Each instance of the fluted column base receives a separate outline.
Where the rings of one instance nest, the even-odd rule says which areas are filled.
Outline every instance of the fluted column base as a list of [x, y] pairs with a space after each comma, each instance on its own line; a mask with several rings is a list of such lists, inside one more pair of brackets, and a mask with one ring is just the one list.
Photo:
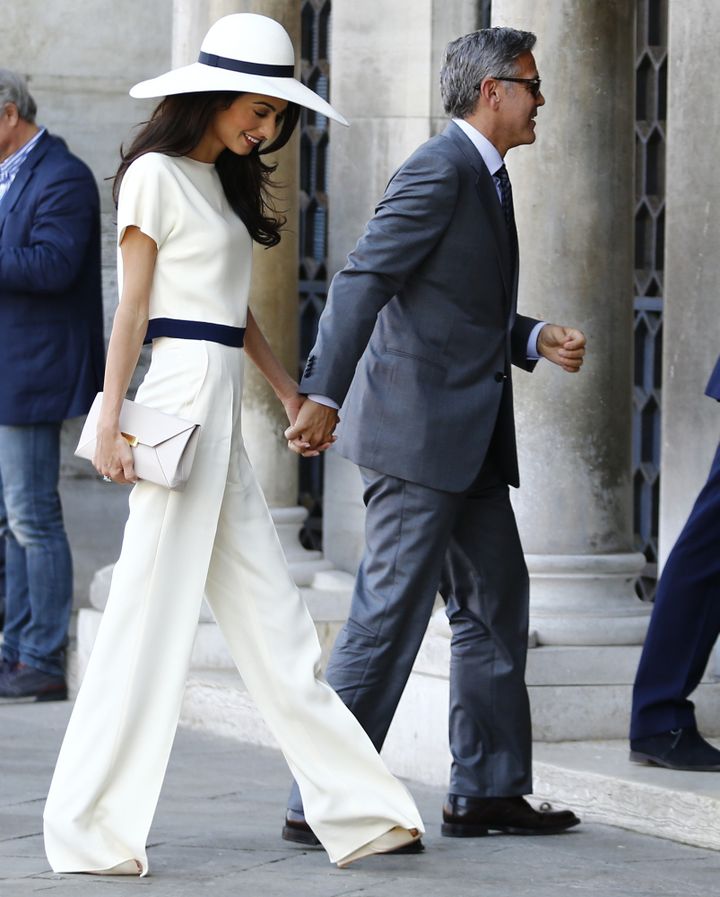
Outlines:
[[642, 553], [629, 552], [603, 555], [526, 555], [530, 579], [530, 628], [537, 633], [538, 643], [542, 645], [590, 646], [597, 645], [636, 645], [642, 643], [648, 625], [650, 606], [644, 604], [635, 596], [633, 583], [646, 564]]

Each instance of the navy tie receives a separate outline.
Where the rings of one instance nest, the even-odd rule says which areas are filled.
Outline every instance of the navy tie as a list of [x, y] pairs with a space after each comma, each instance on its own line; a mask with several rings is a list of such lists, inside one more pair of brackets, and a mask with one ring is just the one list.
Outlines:
[[513, 236], [515, 229], [512, 190], [509, 177], [504, 163], [499, 170], [494, 175], [499, 181], [501, 197], [501, 202], [508, 233], [512, 242]]

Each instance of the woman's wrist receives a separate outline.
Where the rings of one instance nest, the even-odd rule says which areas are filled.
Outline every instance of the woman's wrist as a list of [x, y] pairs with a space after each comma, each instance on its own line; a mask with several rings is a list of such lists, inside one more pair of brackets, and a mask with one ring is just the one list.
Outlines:
[[109, 436], [114, 436], [120, 433], [119, 414], [109, 410], [103, 410], [99, 416], [96, 431], [98, 435]]
[[278, 399], [283, 403], [290, 401], [298, 397], [298, 383], [289, 377], [282, 385], [275, 389], [275, 393]]

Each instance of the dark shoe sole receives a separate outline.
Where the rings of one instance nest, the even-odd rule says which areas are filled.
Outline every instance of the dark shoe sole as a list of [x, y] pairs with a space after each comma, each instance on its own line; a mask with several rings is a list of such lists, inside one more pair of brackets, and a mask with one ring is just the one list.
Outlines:
[[64, 701], [68, 699], [68, 692], [66, 688], [61, 690], [45, 692], [36, 696], [36, 701], [39, 702], [60, 701]]
[[386, 852], [387, 855], [418, 854], [423, 852], [426, 848], [421, 839], [419, 839], [402, 846], [394, 850]]
[[657, 757], [637, 751], [630, 750], [629, 759], [636, 764], [656, 766], [672, 770], [681, 771], [712, 772], [720, 772], [720, 765], [680, 765], [669, 762]]
[[528, 836], [539, 836], [560, 834], [581, 823], [581, 819], [560, 826], [537, 828], [525, 828], [510, 826], [492, 826], [486, 827], [453, 823], [442, 823], [441, 828], [441, 834], [446, 837], [466, 838], [487, 836], [492, 831], [513, 835]]
[[289, 842], [301, 844], [308, 846], [318, 847], [321, 846], [319, 840], [312, 831], [304, 831], [291, 826], [285, 825], [282, 830], [282, 839]]
[[489, 828], [481, 826], [451, 823], [442, 823], [441, 828], [441, 834], [446, 837], [464, 838], [477, 837], [483, 837], [489, 835]]
[[67, 689], [62, 691], [47, 692], [36, 694], [12, 696], [0, 695], [0, 704], [21, 703], [38, 703], [54, 701], [64, 701], [68, 699]]

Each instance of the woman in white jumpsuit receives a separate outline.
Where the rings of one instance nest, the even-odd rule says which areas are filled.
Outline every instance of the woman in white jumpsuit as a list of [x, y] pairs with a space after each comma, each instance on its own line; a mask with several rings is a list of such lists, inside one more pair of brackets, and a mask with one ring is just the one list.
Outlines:
[[302, 104], [343, 121], [331, 107], [292, 78], [293, 50], [285, 30], [266, 17], [238, 14], [217, 21], [204, 40], [199, 62], [134, 87], [134, 96], [167, 96], [128, 150], [119, 172], [118, 235], [121, 298], [111, 336], [95, 466], [118, 482], [135, 482], [131, 451], [119, 431], [118, 414], [147, 329], [154, 338], [150, 368], [136, 395], [137, 402], [202, 424], [193, 469], [183, 492], [140, 481], [131, 492], [129, 517], [102, 624], [62, 746], [45, 809], [45, 846], [54, 871], [146, 875], [146, 843], [175, 733], [201, 602], [205, 594], [246, 686], [272, 730], [301, 789], [307, 820], [334, 862], [344, 865], [358, 857], [399, 848], [421, 836], [422, 822], [408, 791], [389, 773], [357, 721], [319, 675], [320, 650], [313, 623], [289, 573], [266, 503], [247, 459], [240, 428], [244, 357], [248, 353], [271, 383], [292, 419], [302, 401], [293, 382], [271, 353], [247, 307], [253, 237], [272, 246], [280, 224], [260, 201], [261, 182], [233, 181], [241, 166], [251, 165], [267, 183], [268, 169], [258, 160], [259, 145], [287, 142]]

